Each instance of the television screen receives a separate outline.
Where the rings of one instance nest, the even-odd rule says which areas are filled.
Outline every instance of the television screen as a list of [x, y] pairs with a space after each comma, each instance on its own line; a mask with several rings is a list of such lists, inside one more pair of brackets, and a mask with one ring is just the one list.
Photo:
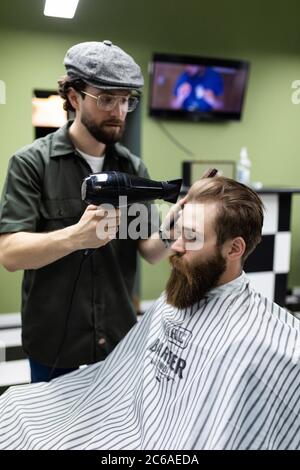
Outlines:
[[240, 120], [241, 118], [249, 70], [249, 63], [244, 61], [164, 54], [155, 53], [150, 68], [150, 91], [149, 114], [155, 117], [188, 119], [193, 121], [208, 120]]

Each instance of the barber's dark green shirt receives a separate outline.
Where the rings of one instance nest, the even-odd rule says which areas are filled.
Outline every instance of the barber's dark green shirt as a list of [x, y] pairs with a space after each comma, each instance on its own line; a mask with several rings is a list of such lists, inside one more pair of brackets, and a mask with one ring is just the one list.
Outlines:
[[[39, 269], [25, 271], [22, 288], [22, 335], [23, 347], [28, 356], [44, 365], [53, 366], [63, 340], [63, 345], [56, 367], [75, 367], [81, 364], [91, 363], [105, 358], [136, 322], [136, 316], [132, 303], [132, 293], [136, 270], [137, 240], [129, 239], [117, 239], [98, 249], [83, 262], [68, 322], [66, 318], [81, 260], [84, 255], [82, 251], [75, 252]], [[20, 150], [11, 158], [0, 207], [0, 233], [19, 232], [49, 232], [77, 223], [87, 206], [81, 199], [81, 186], [83, 178], [92, 172], [85, 160], [76, 152], [68, 135], [69, 123], [56, 132], [47, 136]], [[148, 177], [147, 170], [141, 159], [132, 155], [124, 146], [117, 145], [107, 146], [103, 170], [115, 170]], [[149, 232], [157, 231], [157, 226], [149, 226]]]

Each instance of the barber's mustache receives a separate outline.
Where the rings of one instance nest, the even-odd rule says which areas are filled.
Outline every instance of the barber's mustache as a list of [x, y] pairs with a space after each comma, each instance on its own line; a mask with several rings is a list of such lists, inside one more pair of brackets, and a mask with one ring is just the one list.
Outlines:
[[114, 120], [107, 120], [102, 122], [102, 125], [108, 125], [123, 126], [124, 124], [124, 122], [120, 120], [112, 119]]

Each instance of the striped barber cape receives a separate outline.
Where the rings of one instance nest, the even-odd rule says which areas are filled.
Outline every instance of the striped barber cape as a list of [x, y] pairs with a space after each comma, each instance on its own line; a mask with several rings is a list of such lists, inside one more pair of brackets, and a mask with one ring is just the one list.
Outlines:
[[6, 391], [0, 399], [0, 449], [147, 449], [179, 450], [198, 449], [300, 449], [300, 369], [299, 364], [300, 342], [300, 322], [285, 310], [261, 296], [250, 285], [246, 276], [243, 272], [237, 279], [213, 290], [200, 302], [187, 309], [178, 310], [167, 304], [164, 293], [143, 318], [128, 334], [106, 360], [71, 373], [50, 382], [13, 387]]

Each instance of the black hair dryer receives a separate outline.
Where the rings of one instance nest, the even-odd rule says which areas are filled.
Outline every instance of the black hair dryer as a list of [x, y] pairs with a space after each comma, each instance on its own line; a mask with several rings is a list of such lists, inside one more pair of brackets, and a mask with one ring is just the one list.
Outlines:
[[82, 184], [82, 200], [89, 204], [93, 204], [97, 206], [107, 203], [111, 204], [115, 207], [123, 206], [123, 201], [119, 199], [122, 195], [126, 197], [126, 205], [141, 202], [150, 201], [156, 199], [162, 199], [172, 203], [176, 202], [181, 189], [182, 179], [159, 182], [129, 174], [115, 171], [109, 171], [105, 172], [92, 174], [85, 178]]
[[[172, 203], [176, 202], [181, 189], [182, 179], [170, 180], [172, 181], [159, 182], [136, 176], [116, 171], [109, 171], [105, 172], [92, 174], [84, 179], [81, 187], [82, 199], [88, 204], [92, 204], [98, 206], [106, 203], [118, 207], [135, 203], [149, 201], [156, 199], [162, 199]], [[89, 256], [96, 250], [88, 249], [83, 253]], [[127, 197], [123, 202], [121, 197]]]

